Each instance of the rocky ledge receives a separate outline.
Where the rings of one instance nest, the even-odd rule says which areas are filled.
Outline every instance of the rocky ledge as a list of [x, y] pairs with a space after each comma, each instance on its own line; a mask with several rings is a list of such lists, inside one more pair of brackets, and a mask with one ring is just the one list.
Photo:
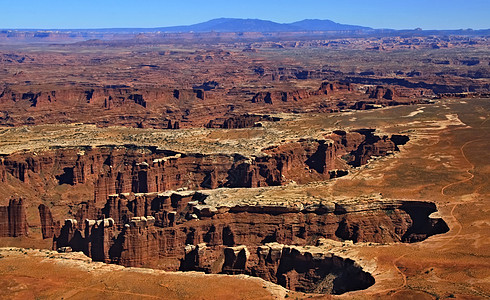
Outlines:
[[[335, 202], [320, 201], [307, 206], [263, 205], [244, 202], [232, 204], [206, 201], [212, 191], [175, 191], [177, 192], [111, 195], [103, 208], [97, 208], [94, 202], [88, 202], [79, 210], [74, 219], [67, 219], [53, 236], [54, 248], [60, 251], [81, 251], [95, 260], [137, 267], [145, 266], [173, 271], [203, 271], [208, 273], [247, 274], [271, 281], [293, 290], [320, 293], [341, 293], [352, 290], [366, 288], [374, 283], [374, 279], [353, 261], [341, 258], [324, 250], [312, 254], [310, 246], [333, 243], [345, 241], [351, 244], [363, 242], [384, 243], [421, 241], [432, 235], [447, 232], [449, 228], [441, 218], [433, 217], [436, 207], [433, 203], [421, 201], [388, 200], [380, 198], [340, 200]], [[52, 228], [53, 222], [42, 226]]]

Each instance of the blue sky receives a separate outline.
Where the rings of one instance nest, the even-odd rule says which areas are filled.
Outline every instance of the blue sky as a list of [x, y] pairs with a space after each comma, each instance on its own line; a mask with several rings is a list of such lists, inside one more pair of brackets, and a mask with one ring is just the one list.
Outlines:
[[471, 28], [475, 29], [490, 28], [490, 0], [322, 0], [276, 0], [272, 1], [262, 0], [207, 0], [202, 1], [184, 0], [142, 0], [136, 1], [120, 0], [0, 0], [0, 28], [36, 28], [45, 29], [68, 28], [152, 27], [157, 27], [192, 24], [220, 17], [253, 18], [265, 19], [283, 23], [309, 18], [314, 19], [329, 19], [341, 23], [360, 25], [378, 28], [390, 28], [399, 29], [420, 27], [424, 29], [448, 29]]

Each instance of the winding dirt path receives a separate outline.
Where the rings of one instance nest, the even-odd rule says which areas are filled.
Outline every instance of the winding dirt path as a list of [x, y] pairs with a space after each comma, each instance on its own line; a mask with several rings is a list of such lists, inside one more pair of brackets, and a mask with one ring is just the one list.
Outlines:
[[[481, 140], [483, 139], [475, 139], [465, 143], [460, 147], [460, 151], [463, 157], [467, 162], [470, 166], [470, 168], [466, 170], [466, 173], [470, 175], [469, 177], [452, 183], [448, 184], [441, 189], [441, 194], [444, 196], [448, 196], [445, 192], [447, 188], [460, 184], [471, 181], [475, 176], [471, 171], [475, 169], [475, 165], [469, 160], [464, 151], [465, 147], [470, 144]], [[456, 202], [450, 212], [451, 217], [455, 222], [458, 226], [458, 232], [452, 236], [452, 237], [439, 247], [443, 247], [452, 242], [455, 238], [459, 236], [462, 230], [462, 225], [460, 221], [455, 217], [454, 212], [457, 206], [463, 202]]]
[[462, 180], [451, 183], [445, 186], [441, 189], [441, 194], [444, 196], [448, 196], [445, 194], [445, 190], [451, 186], [463, 183], [471, 180], [474, 178], [474, 174], [469, 171], [474, 170], [475, 166], [468, 159], [464, 152], [464, 147], [465, 147], [470, 144], [479, 141], [483, 140], [481, 139], [476, 139], [467, 142], [460, 147], [460, 151], [463, 157], [468, 163], [471, 167], [471, 168], [466, 170], [466, 171], [470, 176], [471, 177]]
[[403, 281], [403, 283], [398, 289], [404, 288], [407, 284], [407, 277], [400, 269], [397, 264], [401, 259], [408, 255], [408, 253], [405, 254], [398, 257], [394, 260], [393, 261], [393, 265], [396, 269], [398, 273], [399, 272], [402, 277]]
[[403, 289], [407, 284], [407, 278], [405, 274], [401, 270], [398, 266], [397, 263], [399, 261], [403, 258], [409, 254], [407, 253], [395, 258], [392, 262], [393, 266], [400, 275], [402, 277], [402, 281], [403, 281], [401, 285], [397, 287], [384, 289], [382, 290], [376, 290], [371, 294], [378, 295], [382, 295], [386, 293], [398, 291]]

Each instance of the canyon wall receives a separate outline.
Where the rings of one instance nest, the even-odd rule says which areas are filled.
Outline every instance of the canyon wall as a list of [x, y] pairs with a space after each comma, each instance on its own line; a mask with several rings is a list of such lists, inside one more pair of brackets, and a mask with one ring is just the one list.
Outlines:
[[12, 197], [9, 201], [8, 206], [0, 206], [0, 237], [13, 237], [28, 236], [28, 226], [26, 218], [26, 209], [22, 198], [17, 199]]
[[198, 189], [213, 189], [223, 187], [257, 187], [281, 185], [293, 181], [301, 183], [328, 179], [346, 174], [348, 170], [338, 170], [340, 156], [353, 166], [365, 164], [372, 156], [383, 156], [397, 150], [397, 145], [406, 143], [408, 138], [403, 139], [385, 136], [381, 137], [375, 135], [372, 130], [365, 129], [352, 132], [337, 131], [321, 139], [305, 139], [265, 148], [260, 155], [247, 157], [237, 154], [214, 154], [180, 153], [149, 147], [119, 146], [83, 147], [56, 149], [47, 151], [18, 153], [4, 156], [0, 163], [1, 180], [5, 182], [8, 177], [17, 179], [42, 193], [54, 185], [86, 186], [93, 190], [95, 202], [105, 201], [109, 195], [130, 192], [136, 193], [159, 192], [181, 188]]
[[[277, 243], [268, 243], [257, 248], [257, 256], [250, 255], [246, 246], [229, 247], [225, 248], [224, 255], [223, 272], [229, 274], [239, 274], [244, 273], [262, 278], [281, 285], [288, 289], [307, 293], [328, 294], [340, 294], [354, 290], [365, 289], [374, 284], [375, 280], [370, 274], [364, 271], [357, 263], [350, 259], [341, 257], [321, 249], [282, 245]], [[252, 256], [256, 260], [251, 260]]]
[[[332, 112], [341, 109], [368, 109], [386, 106], [419, 103], [424, 102], [420, 94], [398, 92], [399, 87], [387, 86], [380, 86], [366, 90], [362, 85], [337, 82], [323, 82], [318, 89], [307, 88], [293, 89], [286, 88], [269, 90], [245, 89], [211, 89], [204, 87], [175, 89], [164, 87], [137, 88], [124, 85], [116, 86], [64, 86], [46, 88], [41, 86], [23, 87], [7, 86], [0, 88], [0, 125], [7, 126], [36, 125], [50, 123], [72, 123], [77, 122], [107, 126], [115, 125], [142, 128], [177, 129], [182, 127], [239, 128], [250, 127], [258, 121], [269, 121], [268, 118], [254, 120], [250, 112], [273, 113], [302, 111], [319, 112]], [[367, 106], [362, 103], [372, 104]]]
[[[159, 253], [160, 257], [184, 257], [185, 246], [205, 243], [209, 249], [221, 250], [225, 246], [246, 245], [250, 247], [256, 247], [272, 242], [291, 245], [312, 245], [321, 237], [336, 240], [351, 240], [355, 242], [374, 242], [379, 243], [402, 242], [416, 242], [435, 234], [447, 231], [447, 226], [441, 218], [431, 218], [430, 214], [436, 211], [435, 205], [429, 202], [401, 201], [374, 201], [366, 203], [353, 201], [342, 203], [327, 202], [303, 207], [268, 205], [211, 206], [206, 204], [206, 194], [184, 191], [168, 193], [123, 194], [110, 196], [103, 208], [96, 208], [94, 202], [89, 202], [79, 210], [74, 219], [66, 220], [59, 236], [55, 238], [57, 247], [69, 246], [80, 251], [89, 251], [91, 244], [99, 242], [108, 236], [104, 249], [120, 249], [116, 256], [114, 251], [102, 259], [107, 262], [116, 261], [125, 265], [140, 266], [151, 263], [152, 256], [147, 253]], [[200, 265], [201, 269], [211, 269], [211, 266]]]
[[267, 115], [244, 114], [242, 115], [229, 117], [227, 118], [217, 118], [210, 121], [204, 127], [211, 128], [235, 129], [242, 128], [260, 127], [263, 125], [259, 122], [269, 121], [267, 122], [275, 122], [281, 120], [280, 118]]
[[[246, 274], [258, 276], [291, 289], [309, 292], [338, 293], [369, 286], [374, 283], [372, 277], [354, 264], [324, 252], [313, 256], [300, 251], [294, 247], [277, 245], [317, 245], [322, 238], [341, 241], [388, 243], [395, 242], [416, 242], [435, 234], [443, 233], [449, 230], [445, 222], [439, 218], [433, 218], [429, 215], [436, 210], [435, 204], [428, 202], [386, 200], [329, 202], [306, 206], [290, 206], [242, 204], [234, 206], [215, 206], [207, 204], [207, 197], [204, 193], [183, 191], [166, 193], [124, 194], [110, 196], [103, 209], [97, 209], [91, 201], [77, 214], [76, 219], [67, 219], [59, 235], [54, 238], [56, 248], [82, 251], [96, 260], [131, 266], [141, 266], [183, 271], [196, 270], [211, 273]], [[348, 283], [349, 276], [355, 279]]]
[[[126, 86], [80, 87], [61, 87], [51, 90], [40, 87], [35, 87], [28, 90], [22, 89], [17, 89], [7, 86], [0, 93], [0, 106], [4, 112], [0, 116], [0, 124], [10, 126], [43, 124], [48, 123], [66, 123], [81, 122], [94, 124], [101, 126], [119, 125], [133, 127], [147, 127], [165, 129], [179, 129], [179, 122], [188, 114], [188, 110], [192, 107], [191, 103], [197, 103], [205, 99], [205, 94], [204, 90], [184, 89], [154, 88], [139, 89]], [[71, 107], [77, 107], [76, 112], [72, 111]]]
[[[81, 251], [97, 261], [116, 263], [127, 266], [150, 267], [168, 270], [196, 270], [211, 273], [246, 274], [261, 277], [297, 291], [341, 294], [347, 291], [369, 287], [375, 280], [352, 261], [330, 254], [313, 254], [300, 247], [316, 245], [322, 239], [341, 241], [387, 243], [421, 241], [432, 235], [445, 232], [449, 229], [442, 219], [429, 216], [437, 210], [434, 203], [375, 199], [362, 200], [322, 201], [315, 204], [284, 205], [251, 203], [246, 201], [223, 204], [212, 202], [209, 197], [218, 188], [250, 188], [283, 185], [294, 181], [302, 183], [333, 178], [347, 174], [348, 169], [338, 169], [339, 165], [357, 167], [367, 163], [371, 157], [388, 155], [407, 142], [409, 137], [403, 135], [377, 136], [373, 129], [360, 129], [350, 132], [338, 130], [326, 135], [321, 139], [301, 139], [264, 148], [258, 155], [247, 157], [237, 154], [211, 154], [179, 153], [153, 147], [113, 146], [65, 148], [34, 152], [21, 152], [3, 156], [0, 166], [3, 184], [15, 183], [26, 185], [41, 194], [54, 185], [61, 185], [68, 189], [80, 186], [93, 187], [94, 197], [90, 200], [77, 202], [72, 219], [56, 220], [47, 204], [38, 205], [43, 239], [52, 238], [54, 248], [60, 251]], [[0, 225], [0, 231], [3, 236], [18, 236], [28, 234], [23, 200], [11, 200], [9, 206], [0, 209], [3, 219], [10, 222]]]
[[204, 97], [202, 90], [183, 90], [160, 88], [155, 88], [139, 89], [126, 86], [106, 86], [104, 87], [77, 87], [69, 88], [63, 87], [53, 90], [31, 90], [27, 91], [15, 90], [10, 87], [5, 87], [0, 94], [0, 104], [8, 106], [18, 103], [26, 103], [35, 108], [45, 108], [52, 106], [81, 105], [94, 108], [103, 108], [108, 110], [130, 104], [134, 104], [146, 108], [153, 108], [159, 104], [171, 103], [177, 100], [195, 100], [198, 98], [202, 100]]
[[[0, 162], [1, 184], [22, 184], [42, 195], [54, 186], [62, 186], [68, 190], [82, 187], [93, 188], [93, 198], [76, 200], [71, 219], [57, 220], [46, 203], [38, 206], [43, 239], [53, 238], [53, 248], [62, 251], [81, 251], [95, 260], [131, 266], [141, 266], [172, 270], [198, 270], [210, 273], [247, 274], [260, 277], [298, 291], [327, 293], [338, 293], [370, 286], [375, 281], [353, 262], [339, 257], [307, 254], [291, 246], [283, 246], [278, 253], [272, 244], [304, 246], [314, 245], [322, 238], [340, 241], [388, 243], [395, 242], [416, 242], [449, 229], [443, 220], [428, 217], [436, 208], [432, 203], [393, 201], [358, 201], [324, 202], [308, 205], [251, 204], [247, 202], [226, 204], [210, 203], [208, 197], [218, 188], [251, 188], [283, 185], [292, 182], [302, 183], [333, 178], [347, 174], [346, 164], [356, 167], [367, 163], [371, 157], [388, 155], [409, 139], [403, 135], [377, 136], [372, 129], [361, 129], [350, 132], [338, 130], [326, 135], [321, 139], [301, 139], [267, 147], [255, 156], [247, 157], [237, 154], [212, 154], [180, 153], [151, 147], [123, 146], [79, 147], [32, 152], [21, 152], [3, 156]], [[27, 235], [25, 208], [20, 200], [11, 200], [9, 207], [0, 210], [8, 224], [2, 224], [1, 231], [4, 236]], [[346, 277], [357, 278], [349, 282]]]

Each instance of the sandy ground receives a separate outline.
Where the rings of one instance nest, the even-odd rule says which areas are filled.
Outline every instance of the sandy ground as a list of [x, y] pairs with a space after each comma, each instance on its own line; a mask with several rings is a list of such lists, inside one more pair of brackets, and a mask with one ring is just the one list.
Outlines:
[[246, 276], [210, 275], [196, 272], [166, 272], [158, 270], [134, 268], [127, 268], [120, 266], [94, 262], [80, 253], [60, 254], [46, 250], [37, 250], [17, 248], [0, 248], [0, 283], [2, 287], [0, 295], [0, 299], [90, 299], [94, 298], [117, 299], [282, 299], [289, 293], [283, 288], [258, 278]]

